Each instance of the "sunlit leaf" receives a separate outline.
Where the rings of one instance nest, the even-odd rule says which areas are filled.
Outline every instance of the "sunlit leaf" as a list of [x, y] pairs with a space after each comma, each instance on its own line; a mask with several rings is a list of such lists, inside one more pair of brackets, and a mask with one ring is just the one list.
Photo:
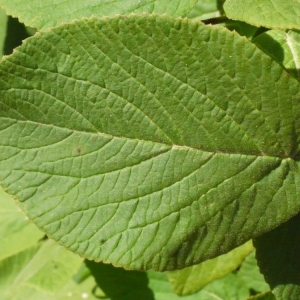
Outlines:
[[3, 59], [0, 65], [0, 181], [4, 188], [19, 201], [21, 207], [32, 221], [52, 238], [69, 249], [87, 258], [135, 269], [173, 270], [186, 267], [227, 252], [256, 236], [272, 229], [293, 216], [300, 210], [299, 191], [300, 98], [299, 83], [271, 58], [246, 39], [228, 30], [170, 17], [143, 15], [139, 16], [92, 19], [64, 25], [45, 33], [40, 33], [29, 39], [12, 55]]

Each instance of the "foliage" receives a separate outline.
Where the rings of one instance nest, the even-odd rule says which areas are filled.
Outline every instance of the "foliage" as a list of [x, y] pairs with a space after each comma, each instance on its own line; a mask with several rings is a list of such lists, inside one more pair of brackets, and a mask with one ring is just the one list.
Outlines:
[[[227, 0], [223, 8], [223, 1], [209, 0], [136, 1], [132, 0], [106, 1], [41, 1], [0, 0], [0, 5], [8, 14], [37, 29], [27, 28], [0, 10], [0, 47], [4, 55], [0, 63], [0, 183], [6, 192], [0, 193], [0, 275], [0, 293], [6, 299], [52, 299], [186, 299], [293, 299], [299, 299], [299, 285], [298, 238], [300, 205], [299, 194], [300, 87], [299, 82], [300, 67], [299, 2], [291, 0], [288, 6], [284, 0], [243, 1]], [[259, 266], [274, 294], [269, 289], [258, 269], [250, 239], [254, 239]], [[13, 202], [9, 194], [14, 198], [26, 217]]]

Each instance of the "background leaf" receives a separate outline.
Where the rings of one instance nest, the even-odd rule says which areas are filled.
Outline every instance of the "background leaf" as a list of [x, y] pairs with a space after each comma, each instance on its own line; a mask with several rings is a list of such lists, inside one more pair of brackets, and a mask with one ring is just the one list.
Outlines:
[[152, 271], [148, 271], [149, 285], [153, 291], [155, 295], [155, 300], [216, 300], [214, 299], [223, 300], [245, 300], [249, 296], [249, 292], [246, 286], [242, 280], [235, 274], [231, 273], [224, 277], [216, 280], [207, 285], [207, 286], [197, 293], [191, 295], [185, 296], [179, 296], [173, 293], [172, 289], [165, 273], [156, 273]]
[[169, 270], [186, 267], [224, 253], [258, 235], [271, 229], [300, 211], [298, 197], [299, 175], [298, 168], [300, 129], [299, 83], [267, 55], [246, 39], [225, 29], [216, 28], [185, 20], [145, 15], [139, 16], [84, 20], [41, 33], [28, 40], [12, 55], [3, 59], [0, 66], [0, 180], [5, 189], [16, 198], [30, 219], [54, 239], [71, 250], [88, 258], [113, 263], [127, 268]]
[[7, 16], [4, 10], [0, 9], [0, 58], [2, 57], [4, 48], [4, 44], [6, 35], [6, 30]]
[[168, 273], [169, 280], [175, 293], [181, 295], [185, 295], [192, 294], [198, 291], [209, 283], [216, 279], [221, 278], [239, 267], [244, 259], [250, 252], [254, 250], [251, 240], [245, 244], [233, 250], [228, 253], [206, 261], [200, 264], [180, 270], [169, 272]]
[[210, 18], [217, 17], [221, 15], [220, 9], [220, 5], [217, 0], [198, 0], [198, 1], [188, 15], [188, 18], [198, 18], [203, 20], [204, 19]]
[[251, 24], [257, 26], [262, 26], [270, 28], [281, 29], [300, 29], [300, 2], [297, 0], [251, 0], [253, 1], [245, 0], [227, 0], [224, 5], [224, 9], [226, 14], [228, 18], [243, 21]]
[[97, 16], [99, 17], [120, 15], [134, 13], [154, 13], [161, 14], [165, 13], [174, 16], [186, 16], [191, 10], [197, 2], [197, 0], [112, 0], [105, 1], [99, 0], [88, 0], [84, 1], [78, 0], [46, 0], [41, 4], [40, 0], [30, 0], [26, 1], [20, 0], [0, 0], [0, 6], [5, 9], [8, 14], [19, 18], [19, 20], [27, 25], [41, 30], [45, 30], [63, 23], [71, 22], [71, 21], [85, 17]]
[[299, 214], [277, 228], [255, 239], [254, 243], [258, 253], [256, 255], [261, 272], [264, 274], [266, 280], [270, 285], [277, 300], [286, 299], [295, 300], [300, 298], [300, 261], [299, 257], [300, 245], [300, 237], [299, 233], [300, 227], [300, 214]]
[[257, 292], [266, 292], [270, 290], [270, 289], [269, 285], [265, 282], [263, 275], [260, 273], [255, 256], [255, 252], [253, 252], [246, 258], [238, 272], [239, 275], [244, 281], [248, 287], [248, 288], [253, 290]]
[[255, 38], [253, 41], [256, 44], [269, 55], [271, 56], [284, 66], [294, 77], [300, 79], [300, 32], [292, 30], [285, 31], [279, 30], [270, 30]]
[[44, 235], [35, 225], [30, 223], [28, 219], [20, 210], [16, 205], [12, 199], [1, 189], [0, 190], [0, 255], [0, 260], [8, 257], [35, 245]]
[[69, 279], [78, 269], [82, 260], [81, 258], [60, 246], [56, 245], [53, 241], [49, 240], [45, 242], [37, 244], [15, 255], [8, 257], [0, 262], [0, 290], [2, 299], [25, 299], [27, 294], [28, 294], [34, 290], [41, 290], [47, 293], [57, 292]]

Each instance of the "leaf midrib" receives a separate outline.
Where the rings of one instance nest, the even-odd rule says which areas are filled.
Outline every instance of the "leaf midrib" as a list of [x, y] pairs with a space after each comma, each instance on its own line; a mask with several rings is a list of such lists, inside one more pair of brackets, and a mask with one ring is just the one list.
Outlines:
[[[114, 138], [129, 140], [160, 145], [164, 146], [168, 146], [172, 149], [188, 150], [195, 151], [200, 151], [213, 154], [235, 155], [239, 155], [259, 157], [268, 157], [284, 159], [298, 159], [298, 156], [288, 155], [284, 154], [278, 155], [274, 155], [266, 153], [248, 153], [244, 152], [222, 151], [215, 151], [188, 146], [185, 145], [169, 144], [161, 142], [123, 136], [114, 135], [98, 131], [97, 132], [81, 130], [72, 129], [72, 128], [63, 127], [52, 124], [48, 124], [34, 121], [30, 120], [19, 120], [7, 117], [0, 117], [1, 120], [6, 119], [10, 121], [13, 120], [19, 123], [30, 123], [36, 125], [40, 125], [53, 127], [62, 130], [67, 130], [73, 133], [78, 132], [99, 136], [101, 136], [113, 139]], [[19, 148], [17, 149], [26, 150], [23, 148]], [[46, 145], [42, 147], [47, 147]], [[7, 129], [8, 127], [4, 128]], [[28, 150], [30, 149], [25, 149]]]

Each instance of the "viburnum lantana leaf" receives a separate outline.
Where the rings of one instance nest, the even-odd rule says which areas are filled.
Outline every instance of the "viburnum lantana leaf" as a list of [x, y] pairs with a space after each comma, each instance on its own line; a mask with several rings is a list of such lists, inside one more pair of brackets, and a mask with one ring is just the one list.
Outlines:
[[34, 27], [40, 30], [44, 30], [61, 24], [85, 17], [90, 17], [95, 16], [99, 17], [106, 16], [113, 16], [122, 14], [141, 13], [150, 13], [167, 14], [175, 17], [180, 16], [184, 17], [189, 13], [197, 2], [197, 0], [109, 0], [105, 1], [99, 0], [67, 0], [45, 0], [42, 2], [39, 0], [29, 0], [25, 1], [21, 0], [0, 0], [0, 7], [4, 8], [8, 14], [17, 17], [28, 26]]
[[89, 259], [100, 260], [128, 268], [166, 270], [186, 267], [224, 253], [287, 220], [300, 210], [299, 187], [300, 92], [299, 83], [267, 55], [246, 39], [223, 28], [215, 28], [186, 20], [144, 15], [138, 16], [83, 20], [62, 26], [29, 39], [10, 56], [4, 58], [0, 65], [0, 181], [2, 186], [19, 201], [22, 208], [33, 222], [59, 243]]
[[227, 0], [224, 5], [224, 9], [226, 14], [229, 18], [246, 22], [256, 26], [262, 26], [270, 28], [281, 29], [300, 29], [300, 0], [231, 0]]

